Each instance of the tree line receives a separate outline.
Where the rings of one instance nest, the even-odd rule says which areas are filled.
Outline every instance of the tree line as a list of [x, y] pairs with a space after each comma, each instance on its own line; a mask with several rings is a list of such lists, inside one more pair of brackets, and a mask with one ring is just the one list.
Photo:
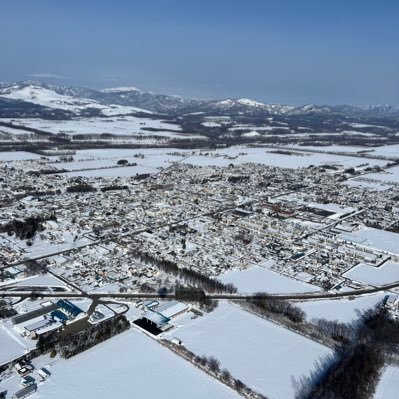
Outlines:
[[94, 192], [98, 190], [93, 186], [89, 184], [83, 183], [81, 184], [77, 184], [70, 186], [67, 187], [66, 191], [69, 193], [73, 193], [90, 192]]
[[197, 286], [203, 289], [207, 292], [214, 293], [233, 293], [237, 292], [237, 288], [232, 284], [225, 284], [217, 280], [203, 274], [195, 270], [183, 267], [179, 268], [175, 262], [168, 260], [158, 258], [148, 253], [143, 253], [136, 250], [131, 254], [135, 257], [146, 264], [151, 263], [166, 273], [177, 277], [189, 285]]
[[392, 318], [384, 307], [380, 307], [365, 312], [350, 334], [351, 339], [337, 348], [334, 354], [325, 358], [308, 377], [302, 380], [300, 389], [297, 395], [297, 399], [371, 399], [374, 394], [375, 388], [379, 380], [381, 370], [390, 354], [398, 354], [399, 336], [399, 321]]
[[290, 320], [295, 323], [302, 323], [305, 319], [305, 313], [302, 309], [286, 300], [275, 298], [268, 298], [267, 294], [261, 293], [257, 293], [252, 297], [247, 299], [246, 303], [250, 310], [254, 312], [267, 317], [270, 313], [281, 314], [286, 317]]
[[211, 311], [217, 307], [217, 301], [210, 299], [202, 289], [194, 287], [188, 286], [184, 286], [177, 284], [175, 288], [175, 296], [176, 300], [186, 302], [197, 302], [201, 308], [205, 308], [207, 311]]
[[84, 351], [130, 328], [130, 324], [124, 315], [118, 315], [99, 323], [91, 326], [82, 331], [78, 332], [74, 334], [70, 334], [59, 337], [56, 333], [52, 333], [46, 336], [41, 336], [38, 341], [36, 347], [42, 354], [52, 351], [59, 352], [60, 356], [67, 359]]

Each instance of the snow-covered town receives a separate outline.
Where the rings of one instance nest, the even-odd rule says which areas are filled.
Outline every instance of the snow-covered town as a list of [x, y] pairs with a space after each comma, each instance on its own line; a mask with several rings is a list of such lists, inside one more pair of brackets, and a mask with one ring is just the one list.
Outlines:
[[105, 1], [101, 0], [1, 1], [0, 14], [0, 399], [399, 399], [399, 387], [399, 1], [200, 0]]
[[[326, 155], [320, 156], [310, 148], [283, 151], [270, 147], [244, 146], [215, 150], [139, 149], [80, 150], [48, 155], [25, 152], [1, 153], [1, 283], [0, 362], [2, 366], [1, 383], [12, 398], [34, 393], [42, 398], [65, 397], [62, 379], [76, 378], [72, 368], [81, 369], [83, 379], [92, 362], [107, 362], [106, 351], [123, 351], [122, 357], [142, 351], [148, 363], [146, 348], [177, 363], [168, 379], [183, 378], [188, 384], [193, 377], [205, 380], [198, 397], [294, 397], [302, 378], [313, 371], [315, 362], [332, 355], [339, 338], [326, 332], [324, 323], [353, 326], [370, 309], [385, 309], [395, 320], [399, 315], [398, 177], [399, 145], [372, 148], [322, 147]], [[85, 336], [85, 332], [116, 324], [124, 332], [69, 360], [74, 353], [68, 338]], [[257, 295], [268, 295], [283, 308], [286, 301], [295, 311], [265, 309], [261, 312], [253, 302]], [[122, 384], [131, 365], [120, 357], [107, 374], [117, 384]], [[391, 365], [391, 376], [386, 384], [395, 384], [396, 369]], [[243, 366], [242, 359], [252, 364], [260, 373]], [[194, 370], [181, 368], [187, 361], [194, 364]], [[108, 174], [109, 169], [121, 171], [118, 176]], [[151, 397], [161, 393], [150, 386]], [[298, 361], [289, 366], [293, 353]], [[150, 382], [141, 378], [142, 388]], [[169, 395], [178, 395], [179, 387]], [[255, 367], [262, 362], [266, 369]]]

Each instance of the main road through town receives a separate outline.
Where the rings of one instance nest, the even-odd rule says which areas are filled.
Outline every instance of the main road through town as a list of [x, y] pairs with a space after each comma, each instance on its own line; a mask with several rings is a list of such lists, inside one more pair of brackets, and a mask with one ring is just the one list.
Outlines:
[[[88, 298], [92, 299], [115, 298], [128, 300], [135, 299], [175, 299], [175, 294], [147, 293], [142, 293], [136, 292], [132, 293], [106, 292], [52, 292], [48, 290], [30, 290], [27, 286], [25, 291], [18, 291], [14, 288], [0, 290], [0, 297], [14, 297], [27, 298], [31, 297], [56, 298]], [[275, 294], [261, 293], [263, 299], [274, 299], [297, 300], [305, 301], [315, 299], [328, 299], [359, 296], [393, 289], [399, 287], [399, 281], [375, 287], [365, 288], [342, 292], [323, 292], [325, 291], [302, 293], [279, 293]], [[230, 294], [219, 293], [215, 294], [205, 294], [209, 299], [247, 300], [259, 297], [259, 293], [255, 294]]]

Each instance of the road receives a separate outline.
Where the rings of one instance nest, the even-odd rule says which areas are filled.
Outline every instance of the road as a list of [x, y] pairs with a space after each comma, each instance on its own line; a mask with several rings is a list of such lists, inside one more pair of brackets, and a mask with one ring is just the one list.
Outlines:
[[[34, 290], [35, 291], [20, 291], [0, 290], [0, 297], [15, 297], [28, 298], [32, 296], [50, 298], [88, 298], [94, 300], [100, 300], [104, 298], [133, 299], [175, 299], [175, 294], [162, 295], [158, 293], [125, 293], [93, 292], [89, 293], [77, 292], [50, 292]], [[268, 299], [301, 300], [302, 301], [317, 299], [329, 299], [351, 297], [391, 290], [391, 289], [399, 287], [399, 281], [375, 287], [367, 288], [342, 292], [322, 292], [275, 294], [270, 294], [264, 293], [263, 298]], [[218, 300], [222, 299], [233, 300], [246, 300], [258, 297], [253, 294], [207, 294], [207, 298]]]

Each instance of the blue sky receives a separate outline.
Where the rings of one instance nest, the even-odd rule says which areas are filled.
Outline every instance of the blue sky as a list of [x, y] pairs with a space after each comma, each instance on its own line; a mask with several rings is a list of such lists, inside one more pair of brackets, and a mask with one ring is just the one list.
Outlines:
[[312, 103], [335, 104], [339, 103], [360, 104], [389, 103], [399, 105], [399, 1], [375, 0], [291, 0], [268, 1], [264, 0], [117, 0], [111, 1], [95, 0], [30, 0], [0, 1], [0, 81], [11, 81], [37, 78], [58, 83], [100, 88], [127, 85], [132, 85], [147, 90], [199, 98], [250, 97], [261, 101], [294, 104]]

